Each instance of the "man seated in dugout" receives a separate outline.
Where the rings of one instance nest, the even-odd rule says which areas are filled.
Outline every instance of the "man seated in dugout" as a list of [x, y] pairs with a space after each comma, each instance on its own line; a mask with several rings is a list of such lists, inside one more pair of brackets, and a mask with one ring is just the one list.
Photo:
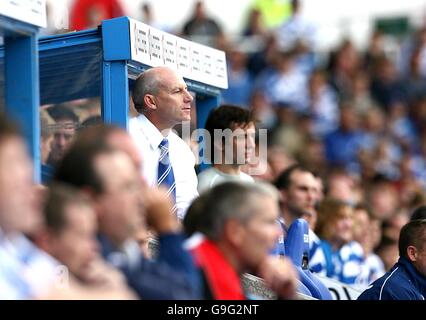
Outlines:
[[212, 166], [202, 172], [198, 175], [198, 191], [201, 192], [226, 181], [231, 181], [254, 182], [253, 178], [241, 170], [242, 166], [248, 163], [254, 154], [255, 148], [255, 121], [249, 111], [240, 107], [232, 105], [223, 105], [218, 108], [211, 111], [205, 125], [206, 133], [210, 137], [206, 140], [206, 155], [211, 159]]
[[426, 219], [419, 219], [410, 221], [401, 230], [398, 244], [400, 257], [397, 263], [385, 275], [378, 279], [366, 290], [358, 297], [358, 300], [425, 300], [426, 294]]
[[51, 118], [55, 121], [55, 124], [53, 132], [53, 140], [51, 143], [51, 150], [48, 158], [46, 164], [56, 167], [58, 163], [62, 158], [72, 142], [76, 133], [76, 129], [79, 125], [79, 121], [78, 117], [73, 110], [69, 106], [63, 105], [56, 105], [46, 109]]

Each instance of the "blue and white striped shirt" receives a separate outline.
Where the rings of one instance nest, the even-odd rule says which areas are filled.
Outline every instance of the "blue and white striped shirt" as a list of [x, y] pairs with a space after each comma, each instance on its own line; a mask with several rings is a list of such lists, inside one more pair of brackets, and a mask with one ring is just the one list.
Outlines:
[[32, 244], [26, 237], [21, 234], [15, 234], [6, 236], [0, 231], [0, 300], [13, 299], [29, 299], [43, 296], [43, 294], [47, 294], [50, 287], [54, 282], [58, 264], [55, 260]]
[[368, 284], [369, 278], [368, 280], [369, 274], [365, 272], [364, 263], [364, 253], [362, 247], [358, 242], [354, 241], [346, 244], [336, 251], [333, 251], [330, 244], [326, 240], [321, 240], [321, 244], [313, 254], [310, 260], [310, 268], [312, 272], [320, 274], [347, 284], [351, 284], [364, 289]]

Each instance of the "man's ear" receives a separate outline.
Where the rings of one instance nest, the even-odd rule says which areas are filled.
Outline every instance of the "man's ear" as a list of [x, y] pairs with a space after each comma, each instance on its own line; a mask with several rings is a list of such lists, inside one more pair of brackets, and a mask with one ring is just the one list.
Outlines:
[[417, 248], [414, 246], [408, 246], [406, 251], [408, 259], [412, 262], [418, 261], [417, 260]]
[[144, 103], [146, 108], [153, 110], [156, 110], [157, 108], [155, 99], [154, 95], [150, 94], [145, 94], [144, 99], [143, 97]]
[[226, 222], [224, 226], [224, 237], [227, 239], [225, 240], [229, 242], [235, 247], [240, 247], [244, 245], [245, 243], [245, 233], [246, 231], [244, 225], [240, 222], [234, 219], [231, 219]]

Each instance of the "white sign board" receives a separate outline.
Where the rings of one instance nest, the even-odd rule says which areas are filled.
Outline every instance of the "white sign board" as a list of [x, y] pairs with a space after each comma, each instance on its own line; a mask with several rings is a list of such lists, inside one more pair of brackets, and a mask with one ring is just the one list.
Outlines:
[[131, 59], [133, 60], [152, 67], [165, 65], [175, 69], [185, 78], [220, 88], [224, 89], [228, 88], [227, 74], [225, 52], [183, 39], [159, 30], [133, 19], [129, 19], [131, 51]]
[[26, 23], [41, 27], [47, 27], [46, 10], [46, 0], [0, 0], [0, 14]]
[[329, 290], [330, 291], [332, 295], [334, 300], [355, 300], [359, 297], [358, 296], [363, 292], [347, 284], [342, 283], [336, 280], [315, 274], [324, 284]]

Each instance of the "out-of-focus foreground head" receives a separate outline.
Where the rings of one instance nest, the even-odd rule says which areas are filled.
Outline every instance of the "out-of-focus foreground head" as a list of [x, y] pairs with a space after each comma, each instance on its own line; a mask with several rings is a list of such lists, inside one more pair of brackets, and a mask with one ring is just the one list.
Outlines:
[[3, 232], [20, 232], [31, 233], [41, 224], [41, 216], [36, 199], [37, 195], [35, 186], [33, 182], [33, 175], [32, 162], [29, 156], [26, 144], [16, 125], [9, 121], [4, 115], [0, 114], [0, 227]]

